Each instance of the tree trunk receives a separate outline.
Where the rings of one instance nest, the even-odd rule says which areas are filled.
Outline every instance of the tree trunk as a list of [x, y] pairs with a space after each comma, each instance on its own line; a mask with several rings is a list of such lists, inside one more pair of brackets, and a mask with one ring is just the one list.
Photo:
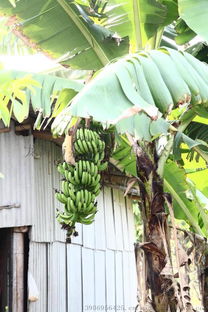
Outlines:
[[[171, 202], [171, 198], [169, 194], [165, 194], [163, 188], [163, 182], [157, 172], [158, 159], [154, 143], [142, 146], [135, 146], [135, 150], [137, 157], [137, 169], [138, 181], [140, 189], [141, 199], [141, 209], [144, 226], [144, 242], [140, 246], [144, 251], [146, 257], [147, 273], [146, 279], [147, 285], [151, 292], [152, 306], [155, 312], [165, 312], [169, 311], [173, 312], [180, 311], [193, 311], [190, 302], [185, 302], [184, 298], [185, 294], [182, 280], [180, 280], [178, 284], [175, 279], [171, 262], [170, 241], [170, 237], [167, 222], [167, 214], [165, 211], [165, 201], [167, 202], [170, 210]], [[175, 240], [177, 243], [177, 235], [175, 231]], [[178, 265], [178, 273], [180, 278], [180, 270]], [[149, 298], [147, 298], [147, 304], [149, 307]], [[143, 307], [142, 309], [146, 312], [147, 308]], [[172, 210], [172, 219], [174, 219], [173, 212]]]
[[208, 254], [206, 251], [205, 258], [204, 269], [202, 279], [203, 285], [202, 285], [203, 301], [204, 308], [207, 309], [208, 305]]
[[164, 205], [163, 183], [157, 173], [157, 157], [155, 151], [155, 147], [153, 143], [148, 145], [147, 151], [145, 151], [138, 145], [136, 149], [137, 159], [137, 171], [142, 201], [142, 215], [144, 223], [144, 238], [145, 242], [140, 246], [145, 252], [147, 264], [147, 282], [148, 286], [151, 290], [153, 308], [154, 308], [156, 312], [168, 312], [168, 297], [164, 287], [165, 287], [166, 282], [161, 273], [167, 262], [167, 256], [166, 252], [167, 248], [164, 244], [167, 244], [167, 228], [166, 215]]

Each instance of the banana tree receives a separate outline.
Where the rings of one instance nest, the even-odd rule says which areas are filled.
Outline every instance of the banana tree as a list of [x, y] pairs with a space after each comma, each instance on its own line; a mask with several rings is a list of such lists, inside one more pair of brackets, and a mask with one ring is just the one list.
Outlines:
[[[182, 0], [146, 1], [142, 0], [122, 2], [114, 0], [108, 5], [92, 1], [88, 4], [82, 1], [76, 2], [62, 0], [36, 1], [35, 3], [24, 0], [12, 1], [13, 6], [6, 0], [2, 0], [0, 5], [1, 11], [13, 17], [13, 30], [29, 44], [40, 47], [42, 50], [66, 65], [84, 69], [98, 70], [111, 61], [125, 54], [129, 51], [138, 53], [121, 59], [105, 67], [69, 104], [56, 118], [52, 126], [53, 133], [59, 135], [69, 128], [72, 116], [91, 117], [107, 126], [113, 123], [135, 157], [134, 173], [141, 192], [141, 207], [145, 229], [145, 241], [142, 245], [147, 261], [147, 288], [151, 288], [152, 302], [152, 309], [159, 311], [192, 310], [182, 287], [179, 298], [176, 295], [177, 291], [174, 287], [174, 273], [166, 268], [170, 264], [169, 241], [167, 223], [167, 210], [172, 215], [172, 199], [165, 193], [165, 189], [172, 195], [175, 213], [189, 222], [193, 230], [201, 235], [206, 236], [206, 215], [201, 207], [195, 208], [185, 196], [189, 186], [185, 184], [184, 172], [176, 165], [176, 152], [180, 149], [182, 142], [207, 160], [206, 142], [190, 138], [184, 131], [197, 115], [207, 114], [206, 105], [208, 97], [208, 89], [207, 84], [208, 76], [206, 67], [186, 53], [182, 54], [169, 49], [157, 50], [150, 50], [158, 47], [162, 38], [164, 27], [178, 18], [178, 12], [186, 23], [194, 32], [198, 32], [196, 14], [190, 17], [188, 1]], [[128, 164], [133, 161], [129, 158], [129, 163], [125, 163], [124, 168], [133, 168]], [[198, 215], [203, 216], [204, 224], [200, 222]], [[198, 9], [203, 0], [197, 1]], [[181, 178], [184, 183], [177, 184]], [[118, 157], [119, 150], [114, 158]], [[178, 267], [180, 277], [180, 264]], [[123, 159], [118, 159], [121, 164]]]
[[[188, 54], [175, 51], [167, 48], [158, 50], [153, 50], [128, 56], [112, 64], [108, 65], [73, 99], [71, 103], [55, 120], [52, 125], [52, 131], [56, 134], [61, 134], [70, 124], [72, 116], [87, 118], [92, 117], [105, 125], [114, 124], [118, 133], [124, 136], [123, 140], [127, 145], [125, 150], [118, 149], [113, 155], [127, 171], [135, 176], [140, 189], [142, 215], [145, 226], [145, 241], [141, 247], [145, 252], [148, 265], [147, 280], [152, 293], [154, 311], [167, 311], [169, 306], [173, 310], [177, 304], [183, 312], [190, 306], [190, 302], [186, 302], [187, 294], [182, 290], [180, 298], [176, 298], [176, 289], [172, 286], [168, 288], [167, 283], [174, 285], [173, 272], [168, 271], [168, 275], [164, 273], [170, 264], [169, 255], [169, 242], [167, 226], [167, 211], [171, 212], [172, 200], [174, 205], [175, 216], [188, 221], [194, 231], [200, 235], [207, 236], [208, 219], [203, 207], [188, 199], [186, 192], [191, 188], [185, 179], [185, 173], [177, 164], [176, 160], [179, 160], [181, 143], [185, 143], [188, 149], [195, 151], [207, 161], [207, 143], [205, 137], [199, 139], [188, 137], [189, 131], [184, 132], [198, 114], [205, 110], [208, 97], [208, 67]], [[171, 195], [173, 200], [166, 194], [165, 190]], [[133, 152], [134, 160], [130, 157]]]

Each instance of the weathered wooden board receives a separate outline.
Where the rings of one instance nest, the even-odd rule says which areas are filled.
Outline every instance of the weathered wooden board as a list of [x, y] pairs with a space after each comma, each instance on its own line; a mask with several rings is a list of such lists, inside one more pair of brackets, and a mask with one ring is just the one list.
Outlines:
[[95, 247], [96, 249], [105, 250], [106, 246], [106, 240], [105, 223], [105, 219], [104, 204], [103, 193], [103, 189], [97, 198], [97, 203], [98, 211], [95, 217]]
[[[30, 243], [29, 254], [29, 263], [28, 270], [32, 276], [36, 284], [38, 291], [39, 295], [38, 296], [38, 300], [34, 302], [29, 302], [29, 312], [33, 312], [42, 311], [47, 312], [48, 297], [47, 290], [47, 244], [45, 244], [32, 242]], [[36, 295], [37, 295], [37, 293], [35, 289], [30, 293]]]
[[95, 223], [93, 222], [92, 224], [88, 225], [83, 225], [83, 246], [85, 247], [94, 249], [95, 247]]
[[53, 243], [48, 245], [48, 311], [66, 311], [66, 307], [67, 303], [66, 299], [67, 297], [66, 278], [67, 274], [66, 261], [66, 244], [58, 242]]
[[123, 233], [122, 224], [122, 214], [121, 209], [123, 209], [125, 208], [120, 206], [122, 205], [119, 204], [120, 197], [119, 199], [119, 191], [115, 189], [113, 191], [113, 203], [114, 207], [115, 223], [115, 232], [116, 246], [116, 250], [123, 250], [123, 235], [125, 235], [125, 233]]
[[106, 187], [104, 187], [104, 201], [105, 221], [106, 239], [106, 245], [108, 249], [116, 250], [115, 232], [114, 213], [113, 209], [112, 198], [111, 189]]
[[95, 303], [95, 274], [94, 255], [94, 251], [83, 247], [82, 250], [82, 271], [83, 291], [83, 311], [89, 311], [91, 310]]
[[129, 236], [128, 227], [127, 214], [125, 202], [125, 199], [123, 195], [123, 192], [119, 192], [119, 203], [121, 211], [122, 227], [123, 238], [123, 242], [124, 250], [129, 250]]
[[32, 240], [38, 242], [54, 242], [54, 223], [55, 219], [54, 198], [53, 182], [52, 169], [52, 160], [51, 143], [39, 140], [37, 140], [35, 144], [35, 158], [34, 162], [35, 168], [35, 187], [36, 201], [36, 205], [33, 217], [34, 217], [33, 221], [32, 234]]
[[124, 306], [124, 294], [123, 277], [123, 260], [122, 253], [123, 252], [119, 251], [115, 253], [115, 267], [116, 285], [116, 303], [117, 311], [122, 311], [122, 307]]
[[136, 234], [135, 227], [134, 216], [132, 207], [132, 203], [130, 198], [126, 197], [126, 206], [127, 216], [128, 224], [129, 242], [129, 250], [133, 252], [134, 250], [134, 243], [136, 239]]
[[67, 247], [67, 288], [68, 292], [67, 296], [68, 300], [68, 308], [67, 312], [82, 312], [82, 299], [83, 295], [82, 282], [82, 265], [81, 250], [81, 246], [70, 244]]
[[131, 299], [130, 290], [131, 292], [130, 277], [129, 260], [129, 253], [125, 251], [123, 253], [123, 278], [124, 296], [124, 306], [127, 311], [131, 308], [131, 302], [130, 297]]
[[113, 310], [113, 306], [114, 308], [116, 304], [116, 291], [115, 286], [116, 288], [115, 281], [115, 252], [111, 250], [107, 250], [106, 253], [106, 304], [108, 308], [108, 310]]
[[130, 300], [129, 300], [131, 307], [136, 307], [137, 303], [137, 295], [135, 291], [137, 288], [137, 280], [136, 263], [135, 256], [133, 252], [129, 252], [129, 266], [130, 272], [129, 277], [130, 275], [130, 288], [131, 286], [130, 295]]
[[106, 285], [105, 266], [105, 252], [103, 251], [96, 251], [94, 252], [95, 260], [95, 308], [96, 310], [95, 311], [104, 311], [103, 307], [105, 307], [106, 303]]
[[13, 131], [6, 133], [0, 133], [0, 172], [5, 176], [0, 181], [0, 228], [22, 226], [33, 224], [33, 213], [36, 207], [35, 202], [34, 177], [33, 143], [33, 136], [24, 137], [15, 135]]

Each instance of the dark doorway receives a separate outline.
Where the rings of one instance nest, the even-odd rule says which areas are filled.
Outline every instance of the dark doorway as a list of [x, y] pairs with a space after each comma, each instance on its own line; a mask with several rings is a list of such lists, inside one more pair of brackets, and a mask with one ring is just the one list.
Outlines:
[[0, 312], [27, 312], [27, 282], [28, 266], [29, 248], [29, 244], [28, 227], [16, 227], [18, 228], [4, 229], [0, 229]]
[[0, 229], [0, 311], [4, 312], [7, 311], [12, 311], [12, 230], [10, 229]]

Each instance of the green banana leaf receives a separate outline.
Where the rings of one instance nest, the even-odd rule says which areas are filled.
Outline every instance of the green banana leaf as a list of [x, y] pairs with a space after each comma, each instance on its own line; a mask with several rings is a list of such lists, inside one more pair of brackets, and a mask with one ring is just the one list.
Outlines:
[[176, 19], [178, 15], [176, 0], [163, 0], [161, 3], [155, 0], [143, 0], [125, 1], [111, 0], [106, 7], [106, 2], [102, 1], [92, 2], [88, 5], [83, 1], [49, 0], [45, 2], [41, 0], [32, 1], [22, 0], [11, 3], [7, 0], [0, 1], [0, 13], [16, 17], [16, 27], [15, 31], [29, 46], [40, 48], [46, 53], [62, 62], [75, 68], [88, 69], [98, 69], [113, 59], [127, 54], [129, 50], [129, 37], [131, 41], [131, 50], [136, 51], [143, 47], [154, 47], [159, 45], [164, 27]]
[[188, 26], [183, 19], [179, 18], [176, 23], [176, 24], [174, 28], [176, 32], [177, 36], [176, 34], [175, 40], [178, 45], [183, 45], [190, 41], [191, 40], [196, 36], [196, 33], [188, 27]]
[[[190, 185], [186, 179], [186, 175], [184, 169], [178, 167], [175, 162], [170, 161], [165, 164], [164, 177], [164, 182], [165, 190], [170, 193], [173, 199], [174, 212], [175, 218], [184, 220], [189, 223], [195, 232], [203, 236], [208, 236], [208, 230], [207, 226], [208, 222], [208, 216], [205, 212], [196, 194], [195, 193], [195, 197], [189, 198], [188, 193], [190, 190]], [[204, 222], [201, 221], [203, 216]]]
[[178, 0], [179, 15], [194, 32], [199, 35], [207, 41], [208, 39], [208, 26], [207, 22], [208, 14], [208, 9], [207, 0]]
[[184, 133], [190, 137], [190, 138], [194, 140], [199, 139], [205, 141], [207, 144], [208, 142], [208, 120], [207, 118], [203, 118], [200, 117], [196, 118], [189, 124]]
[[[185, 170], [177, 166], [177, 164], [169, 160], [165, 165], [164, 174], [164, 181], [165, 191], [171, 194], [173, 200], [174, 214], [177, 219], [181, 219], [186, 221], [190, 225], [192, 230], [203, 236], [208, 237], [208, 216], [205, 212], [203, 205], [198, 197], [197, 193], [190, 198], [188, 192], [191, 187], [190, 182], [187, 182]], [[112, 156], [114, 164], [120, 169], [126, 173], [136, 177], [137, 176], [136, 169], [136, 159], [135, 155], [132, 150], [132, 148], [126, 139], [121, 137], [118, 142], [118, 145], [114, 152]], [[202, 223], [202, 216], [204, 221]], [[193, 187], [192, 192], [193, 194]]]
[[114, 152], [112, 156], [114, 163], [115, 164], [123, 171], [127, 174], [129, 174], [136, 177], [137, 176], [136, 167], [136, 156], [132, 149], [132, 148], [129, 144], [128, 140], [127, 140], [123, 137], [119, 137], [119, 139], [117, 147]]
[[[163, 4], [155, 0], [135, 0], [131, 1], [119, 0], [113, 0], [111, 3], [119, 4], [112, 13], [114, 17], [119, 16], [128, 16], [127, 22], [123, 17], [123, 22], [122, 22], [115, 26], [112, 26], [111, 29], [117, 31], [122, 37], [129, 36], [131, 43], [133, 51], [137, 51], [148, 46], [153, 48], [156, 46], [149, 41], [154, 38], [158, 31], [171, 22], [177, 17], [175, 6], [177, 10], [177, 5], [174, 5], [174, 1], [163, 1], [162, 0]], [[169, 4], [173, 2], [173, 5], [169, 11], [168, 6], [165, 4]]]
[[[63, 132], [70, 122], [72, 115], [87, 118], [91, 116], [96, 120], [105, 124], [115, 123], [119, 133], [126, 133], [127, 131], [132, 134], [138, 139], [143, 140], [150, 141], [152, 137], [159, 135], [162, 133], [166, 134], [169, 127], [169, 123], [166, 120], [159, 118], [155, 122], [150, 119], [159, 114], [158, 110], [153, 101], [148, 103], [147, 101], [151, 100], [151, 96], [149, 88], [143, 98], [140, 94], [139, 90], [143, 89], [144, 85], [142, 79], [145, 79], [143, 75], [139, 81], [136, 72], [142, 71], [142, 67], [138, 60], [129, 57], [129, 58], [122, 60], [108, 66], [94, 78], [92, 82], [87, 85], [74, 99], [72, 105], [63, 110], [55, 120], [52, 125], [52, 132], [56, 135], [61, 135], [60, 128]], [[131, 114], [134, 108], [141, 110], [139, 114], [133, 112], [133, 116], [128, 118], [128, 114]], [[63, 121], [65, 129], [61, 125]]]
[[39, 0], [33, 1], [23, 0], [19, 0], [14, 8], [7, 0], [0, 1], [0, 13], [10, 16], [15, 16], [17, 19], [16, 24], [19, 28], [15, 29], [28, 45], [40, 48], [46, 53], [55, 58], [58, 58], [66, 64], [69, 64], [75, 68], [88, 69], [98, 69], [109, 62], [112, 59], [128, 53], [128, 38], [120, 39], [116, 34], [107, 28], [97, 23], [90, 17], [88, 12], [85, 7], [77, 2], [62, 0], [51, 0], [45, 1]]
[[159, 46], [162, 34], [165, 26], [168, 25], [178, 18], [178, 8], [176, 0], [163, 0], [159, 1], [155, 0], [135, 0], [131, 1], [119, 0], [111, 0], [109, 3], [109, 7], [113, 7], [113, 9], [110, 13], [104, 24], [110, 29], [114, 31], [119, 34], [123, 38], [129, 36], [131, 44], [130, 48], [133, 53], [141, 49], [148, 48], [155, 48]]
[[[175, 137], [173, 149], [174, 160], [181, 160], [181, 154], [182, 150], [180, 148], [181, 144], [183, 143], [187, 145], [191, 153], [192, 148], [194, 153], [195, 151], [200, 156], [206, 161], [208, 162], [208, 144], [206, 143], [207, 137], [204, 137], [203, 133], [204, 134], [202, 129], [198, 129], [197, 134], [192, 132], [196, 132], [196, 129], [195, 124], [191, 123], [189, 126], [188, 130], [184, 131], [187, 133], [187, 131], [191, 132], [193, 138], [196, 134], [195, 140], [194, 138], [193, 140], [190, 136], [188, 136], [184, 133], [178, 131]], [[200, 139], [197, 135], [201, 135], [206, 140]], [[206, 129], [205, 134], [207, 130], [208, 129]], [[192, 156], [191, 159], [193, 158]]]
[[188, 154], [186, 153], [182, 154], [183, 166], [184, 167], [188, 178], [195, 183], [197, 189], [201, 191], [202, 192], [204, 196], [208, 197], [208, 168], [206, 163], [203, 158], [198, 158], [200, 159], [193, 158], [190, 162], [190, 158], [187, 157]]
[[[57, 135], [61, 135], [70, 123], [72, 116], [77, 116], [87, 118], [91, 116], [96, 120], [105, 124], [115, 124], [119, 133], [124, 133], [129, 132], [138, 139], [149, 141], [155, 136], [162, 134], [166, 134], [168, 129], [168, 122], [160, 118], [162, 114], [165, 118], [171, 104], [176, 107], [185, 94], [189, 92], [189, 97], [195, 97], [186, 85], [191, 78], [189, 71], [193, 74], [200, 75], [192, 65], [192, 61], [198, 67], [204, 72], [204, 76], [199, 78], [201, 79], [200, 88], [197, 92], [202, 92], [207, 102], [199, 107], [204, 107], [208, 101], [208, 69], [206, 65], [198, 61], [194, 58], [187, 58], [187, 54], [183, 54], [174, 50], [162, 48], [157, 53], [154, 51], [144, 52], [126, 57], [105, 67], [84, 87], [63, 112], [57, 117], [52, 125], [52, 132]], [[160, 64], [154, 61], [159, 56]], [[159, 117], [156, 122], [151, 120]], [[154, 85], [149, 85], [151, 80]], [[180, 78], [180, 83], [176, 76]], [[163, 100], [163, 106], [160, 105]], [[183, 82], [184, 88], [181, 82]]]
[[[80, 91], [83, 86], [83, 84], [77, 81], [61, 78], [55, 76], [36, 74], [29, 74], [24, 72], [14, 71], [6, 71], [2, 70], [0, 73], [0, 117], [6, 126], [9, 125], [12, 114], [20, 123], [29, 116], [30, 110], [30, 104], [34, 115], [38, 114], [37, 119], [35, 124], [35, 128], [38, 129], [42, 126], [45, 120], [49, 123], [51, 119], [57, 116], [67, 105], [70, 100]], [[9, 106], [10, 100], [12, 104], [10, 109]]]
[[9, 20], [9, 19], [5, 17], [1, 17], [0, 20], [0, 30], [1, 28], [0, 35], [0, 55], [10, 55], [21, 56], [35, 53], [35, 51], [24, 43], [24, 42], [11, 31], [9, 26], [6, 24]]
[[[188, 151], [187, 156], [186, 156], [189, 161], [193, 161], [194, 157], [198, 162], [200, 157], [204, 159], [204, 161], [208, 164], [208, 125], [201, 122], [192, 121], [185, 130], [184, 133], [178, 132], [175, 138], [175, 140], [173, 148], [173, 152], [175, 160], [181, 160], [182, 156], [183, 149], [180, 149], [181, 143], [185, 143], [188, 147]], [[200, 116], [194, 119], [197, 120], [203, 120]], [[207, 124], [207, 119], [204, 118], [206, 122]]]

